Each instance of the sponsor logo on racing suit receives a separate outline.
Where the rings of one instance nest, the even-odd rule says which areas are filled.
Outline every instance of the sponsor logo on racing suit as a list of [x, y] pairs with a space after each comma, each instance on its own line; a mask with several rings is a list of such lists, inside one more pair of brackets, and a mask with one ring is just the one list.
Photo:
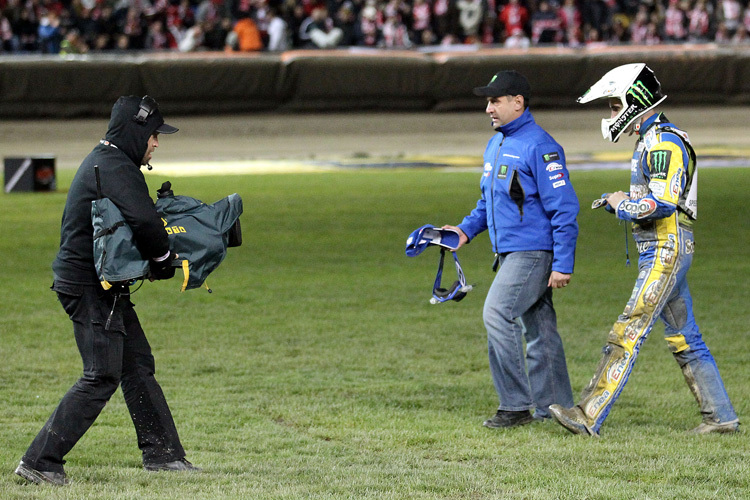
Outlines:
[[586, 415], [590, 418], [594, 418], [594, 417], [601, 406], [610, 398], [611, 394], [610, 390], [605, 390], [600, 396], [590, 402], [586, 407], [585, 411]]
[[619, 361], [610, 367], [607, 374], [607, 378], [608, 382], [618, 383], [624, 373], [631, 355], [627, 352], [624, 352], [623, 357], [619, 359]]

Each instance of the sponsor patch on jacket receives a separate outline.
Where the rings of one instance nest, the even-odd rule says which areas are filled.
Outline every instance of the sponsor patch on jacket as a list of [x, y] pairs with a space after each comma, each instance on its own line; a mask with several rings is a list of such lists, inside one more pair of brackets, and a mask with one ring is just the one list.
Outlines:
[[669, 182], [669, 187], [672, 197], [676, 199], [679, 196], [681, 188], [681, 183], [682, 169], [678, 169], [678, 170], [672, 177]]
[[566, 185], [566, 181], [564, 180], [560, 180], [553, 183], [553, 188], [557, 188]]
[[645, 148], [649, 150], [655, 145], [659, 142], [658, 133], [659, 130], [657, 126], [649, 129], [645, 136], [643, 137], [642, 142], [644, 144]]
[[489, 177], [491, 173], [492, 169], [492, 165], [488, 162], [484, 164], [484, 172], [483, 176], [485, 177]]
[[666, 191], [666, 182], [656, 181], [652, 180], [648, 185], [650, 191], [657, 197], [662, 198]]
[[554, 174], [549, 176], [549, 180], [554, 180], [561, 179], [565, 176], [564, 175], [561, 171], [560, 173]]
[[627, 200], [618, 205], [618, 208], [638, 218], [643, 218], [655, 212], [657, 208], [656, 202], [647, 198], [635, 201]]
[[551, 152], [553, 153], [548, 153], [543, 155], [543, 159], [545, 163], [558, 160], [560, 159], [558, 152]]
[[547, 165], [546, 168], [547, 171], [550, 172], [563, 169], [563, 165], [559, 163], [555, 162]]
[[649, 161], [651, 173], [651, 178], [654, 179], [665, 180], [667, 176], [671, 159], [671, 151], [667, 150], [658, 150], [649, 152]]
[[500, 165], [498, 171], [497, 179], [504, 179], [507, 177], [508, 169], [508, 165]]

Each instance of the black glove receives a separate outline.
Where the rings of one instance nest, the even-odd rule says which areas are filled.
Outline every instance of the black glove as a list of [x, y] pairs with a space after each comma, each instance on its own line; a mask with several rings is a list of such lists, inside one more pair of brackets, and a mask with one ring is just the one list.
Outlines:
[[152, 260], [150, 262], [150, 280], [162, 280], [171, 279], [175, 274], [175, 268], [171, 266], [173, 262], [178, 256], [178, 255], [170, 251], [169, 257], [159, 262]]
[[161, 188], [157, 190], [157, 198], [160, 199], [166, 197], [170, 197], [174, 196], [174, 193], [171, 188], [171, 182], [167, 181], [162, 184]]

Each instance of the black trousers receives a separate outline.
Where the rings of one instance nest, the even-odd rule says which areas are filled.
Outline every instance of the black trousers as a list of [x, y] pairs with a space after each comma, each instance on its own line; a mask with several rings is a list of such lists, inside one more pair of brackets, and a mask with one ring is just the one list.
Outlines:
[[182, 459], [185, 455], [170, 411], [161, 388], [154, 377], [154, 361], [150, 347], [126, 290], [106, 291], [101, 286], [76, 285], [57, 280], [52, 287], [73, 323], [76, 342], [83, 362], [83, 375], [66, 393], [23, 457], [24, 462], [40, 471], [63, 472], [64, 456], [68, 453], [94, 422], [120, 384], [135, 429], [144, 464], [165, 462]]

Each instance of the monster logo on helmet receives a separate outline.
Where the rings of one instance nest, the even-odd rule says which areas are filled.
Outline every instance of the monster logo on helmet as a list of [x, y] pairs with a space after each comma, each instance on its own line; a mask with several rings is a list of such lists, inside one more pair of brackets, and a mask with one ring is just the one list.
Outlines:
[[636, 63], [618, 66], [607, 73], [576, 101], [582, 104], [600, 99], [616, 98], [620, 100], [623, 107], [615, 117], [602, 119], [602, 134], [604, 138], [616, 143], [621, 134], [642, 115], [662, 102], [667, 96], [662, 94], [660, 83], [655, 76], [652, 70], [643, 63]]

